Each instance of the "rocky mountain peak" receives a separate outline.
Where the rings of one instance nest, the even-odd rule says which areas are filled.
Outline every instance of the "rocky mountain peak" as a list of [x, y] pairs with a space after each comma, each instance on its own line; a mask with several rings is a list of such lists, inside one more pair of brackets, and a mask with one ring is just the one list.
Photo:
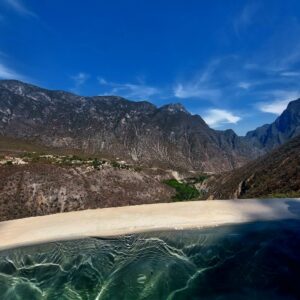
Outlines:
[[218, 172], [234, 168], [283, 143], [294, 136], [300, 133], [300, 100], [296, 100], [289, 105], [284, 113], [273, 123], [262, 127], [250, 132], [244, 137], [237, 136], [233, 130], [222, 131], [211, 129], [199, 115], [191, 115], [182, 104], [178, 103], [167, 104], [159, 108], [146, 101], [138, 102], [132, 101], [116, 96], [105, 96], [85, 97], [62, 91], [54, 91], [13, 80], [0, 81], [0, 136], [31, 141], [49, 147], [74, 149], [88, 153], [121, 158], [127, 161], [143, 164], [212, 172]]
[[299, 114], [300, 106], [300, 98], [297, 99], [292, 101], [288, 104], [287, 109], [288, 110], [292, 110], [296, 109]]
[[177, 114], [175, 113], [182, 112], [188, 114], [190, 114], [186, 109], [181, 103], [171, 103], [166, 105], [165, 105], [160, 108], [160, 109], [168, 112], [172, 114]]
[[247, 133], [245, 139], [257, 147], [263, 148], [267, 151], [271, 150], [277, 147], [300, 134], [300, 98], [289, 103], [287, 107], [281, 115], [276, 119], [274, 123], [270, 124], [266, 124], [254, 130]]
[[159, 108], [146, 101], [138, 102], [132, 101], [116, 96], [107, 96], [85, 97], [62, 91], [53, 91], [16, 81], [0, 81], [0, 136], [32, 141], [48, 147], [74, 149], [88, 153], [121, 158], [126, 161], [154, 166], [165, 166], [174, 168], [191, 169], [216, 172], [230, 169], [243, 163], [252, 156], [251, 149], [244, 145], [239, 138], [234, 142], [223, 133], [209, 128], [200, 116], [191, 114], [179, 103], [165, 105]]

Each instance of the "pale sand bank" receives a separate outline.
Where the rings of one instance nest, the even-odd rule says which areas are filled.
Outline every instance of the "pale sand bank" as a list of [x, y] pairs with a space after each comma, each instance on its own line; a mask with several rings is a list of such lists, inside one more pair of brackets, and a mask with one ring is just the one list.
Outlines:
[[106, 237], [148, 231], [153, 231], [169, 229], [183, 229], [198, 228], [228, 224], [240, 223], [252, 221], [261, 221], [285, 219], [295, 219], [300, 218], [300, 199], [270, 199], [264, 200], [250, 199], [248, 200], [218, 200], [170, 203], [132, 206], [89, 210], [45, 216], [28, 218], [4, 222], [0, 222], [0, 250], [17, 247], [18, 246], [62, 240], [81, 238], [91, 236]]

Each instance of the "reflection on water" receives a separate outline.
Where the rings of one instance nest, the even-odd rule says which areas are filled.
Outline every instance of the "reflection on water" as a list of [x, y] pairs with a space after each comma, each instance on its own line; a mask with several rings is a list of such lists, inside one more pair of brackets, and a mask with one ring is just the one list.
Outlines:
[[300, 221], [281, 221], [228, 226], [197, 230], [149, 233], [109, 239], [92, 238], [74, 241], [59, 242], [7, 251], [0, 254], [0, 299], [20, 299], [24, 300], [45, 299], [124, 299], [128, 300], [141, 299], [284, 299], [300, 299]]

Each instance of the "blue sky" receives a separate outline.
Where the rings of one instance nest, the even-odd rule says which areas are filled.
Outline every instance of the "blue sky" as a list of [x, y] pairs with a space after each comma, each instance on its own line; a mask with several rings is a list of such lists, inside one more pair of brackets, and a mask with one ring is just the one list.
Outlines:
[[240, 135], [265, 123], [272, 122], [285, 108], [288, 102], [300, 96], [300, 0], [233, 1], [227, 0], [153, 0], [149, 1], [135, 0], [71, 0], [0, 0], [0, 78], [9, 78], [18, 79], [52, 89], [61, 89], [84, 95], [94, 95], [113, 94], [123, 96], [132, 100], [148, 100], [159, 106], [167, 103], [176, 102], [183, 103], [191, 113], [201, 115], [211, 127], [222, 130], [232, 128]]

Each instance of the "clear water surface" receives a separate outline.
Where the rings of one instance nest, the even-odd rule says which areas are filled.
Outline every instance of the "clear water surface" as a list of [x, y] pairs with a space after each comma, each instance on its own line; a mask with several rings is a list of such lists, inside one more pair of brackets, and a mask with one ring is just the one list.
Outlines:
[[128, 300], [143, 299], [219, 299], [300, 299], [300, 221], [290, 220], [273, 222], [259, 222], [197, 230], [157, 232], [124, 236], [117, 238], [90, 238], [81, 240], [58, 242], [15, 249], [0, 253], [0, 299], [20, 299], [24, 300], [47, 299], [92, 299], [105, 300], [124, 299]]

